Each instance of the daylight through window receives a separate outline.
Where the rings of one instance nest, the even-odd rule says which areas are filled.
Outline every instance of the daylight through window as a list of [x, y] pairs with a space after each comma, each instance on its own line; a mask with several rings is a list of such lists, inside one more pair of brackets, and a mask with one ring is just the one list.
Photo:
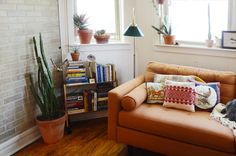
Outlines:
[[208, 37], [208, 3], [210, 7], [211, 30], [212, 36], [213, 41], [216, 37], [220, 38], [222, 30], [227, 30], [228, 18], [228, 0], [172, 0], [170, 1], [169, 12], [169, 18], [171, 22], [173, 33], [176, 37], [177, 40], [185, 41], [200, 42], [204, 42]]
[[76, 0], [76, 12], [78, 15], [82, 14], [86, 14], [89, 19], [89, 28], [95, 31], [98, 30], [105, 29], [107, 33], [109, 33], [113, 39], [119, 39], [119, 11], [118, 0]]

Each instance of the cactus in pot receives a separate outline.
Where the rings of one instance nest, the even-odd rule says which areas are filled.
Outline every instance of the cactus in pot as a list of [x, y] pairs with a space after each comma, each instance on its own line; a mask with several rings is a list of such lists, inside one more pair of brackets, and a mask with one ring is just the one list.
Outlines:
[[109, 33], [108, 35], [104, 29], [102, 29], [97, 31], [96, 31], [94, 35], [94, 39], [95, 38], [97, 43], [100, 44], [108, 43], [110, 37]]
[[64, 133], [64, 128], [66, 116], [64, 111], [60, 110], [59, 103], [56, 96], [54, 83], [52, 77], [45, 55], [44, 51], [42, 38], [40, 33], [39, 40], [40, 50], [40, 54], [38, 51], [37, 45], [35, 36], [34, 38], [33, 36], [34, 50], [37, 62], [38, 69], [37, 71], [37, 75], [35, 79], [33, 79], [32, 72], [29, 76], [31, 84], [30, 86], [31, 90], [31, 91], [36, 102], [40, 109], [41, 113], [36, 119], [37, 126], [38, 126], [42, 135], [44, 142], [48, 144], [55, 143], [61, 139], [63, 137]]

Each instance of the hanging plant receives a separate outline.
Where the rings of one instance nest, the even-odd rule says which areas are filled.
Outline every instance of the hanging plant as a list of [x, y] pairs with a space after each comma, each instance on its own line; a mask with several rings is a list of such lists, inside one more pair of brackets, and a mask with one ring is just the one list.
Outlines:
[[157, 3], [162, 5], [163, 4], [165, 0], [156, 0]]
[[156, 12], [157, 17], [158, 16], [161, 16], [162, 9], [161, 9], [165, 1], [166, 0], [152, 0], [152, 3], [154, 8]]

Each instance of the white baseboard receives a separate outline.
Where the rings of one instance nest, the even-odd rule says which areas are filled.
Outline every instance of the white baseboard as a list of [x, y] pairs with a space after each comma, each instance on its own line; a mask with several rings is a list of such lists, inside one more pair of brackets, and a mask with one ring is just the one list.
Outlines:
[[9, 140], [5, 142], [0, 144], [0, 155], [3, 156], [9, 156], [13, 154], [21, 149], [26, 146], [38, 139], [40, 137], [41, 137], [40, 133], [37, 127], [35, 126], [31, 128]]

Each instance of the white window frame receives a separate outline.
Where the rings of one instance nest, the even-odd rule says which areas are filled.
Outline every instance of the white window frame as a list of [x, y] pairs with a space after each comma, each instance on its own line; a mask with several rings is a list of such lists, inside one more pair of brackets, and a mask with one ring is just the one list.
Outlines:
[[[74, 25], [73, 20], [73, 16], [75, 12], [76, 14], [76, 0], [68, 0], [67, 3], [67, 13], [68, 17], [67, 21], [68, 25], [68, 35], [69, 45], [71, 45], [75, 44], [79, 42], [80, 41], [76, 40], [76, 27]], [[120, 7], [121, 9], [120, 4], [121, 4], [120, 0], [115, 0], [115, 6], [116, 4], [115, 10], [116, 18], [115, 23], [116, 21], [116, 32], [117, 32], [115, 36], [111, 41], [118, 42], [121, 40], [121, 25], [120, 27], [121, 19], [121, 11]], [[92, 37], [92, 43], [95, 43], [95, 41]]]
[[[228, 10], [228, 30], [236, 30], [236, 8], [235, 10], [236, 6], [236, 0], [227, 0], [229, 1], [228, 4], [229, 5]], [[196, 42], [184, 40], [176, 40], [178, 43], [186, 45], [201, 46], [205, 44], [204, 41], [200, 42]], [[168, 15], [169, 1], [170, 0], [166, 0], [163, 6], [163, 10], [164, 9], [162, 13], [161, 13], [163, 16]], [[160, 23], [162, 22], [160, 21], [159, 21]], [[161, 37], [160, 35], [159, 37]]]
[[76, 37], [74, 33], [75, 29], [73, 20], [73, 16], [75, 11], [74, 5], [75, 1], [73, 0], [58, 0], [59, 14], [60, 33], [61, 45], [62, 57], [63, 61], [66, 57], [67, 59], [68, 52], [69, 52], [73, 49], [70, 47], [79, 47], [81, 46], [91, 48], [91, 46], [93, 50], [95, 50], [100, 46], [105, 46], [112, 47], [118, 45], [125, 45], [122, 34], [124, 22], [124, 14], [123, 16], [124, 8], [124, 0], [118, 0], [119, 6], [119, 13], [117, 17], [119, 20], [120, 24], [116, 24], [119, 26], [119, 30], [118, 30], [120, 39], [114, 40], [110, 40], [110, 42], [108, 44], [104, 45], [97, 44], [93, 44], [93, 42], [90, 43], [92, 44], [82, 45], [77, 41], [75, 40], [75, 36]]

